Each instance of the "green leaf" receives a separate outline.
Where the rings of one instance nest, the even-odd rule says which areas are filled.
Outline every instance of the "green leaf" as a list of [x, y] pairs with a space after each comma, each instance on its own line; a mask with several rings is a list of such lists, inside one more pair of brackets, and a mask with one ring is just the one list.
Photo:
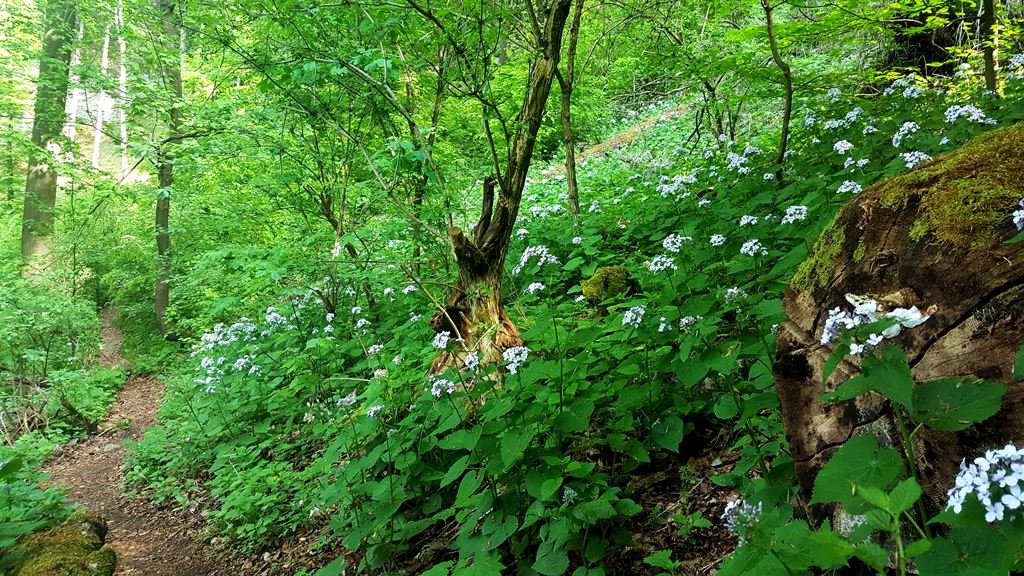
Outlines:
[[558, 576], [564, 573], [568, 569], [569, 563], [568, 555], [561, 545], [557, 543], [548, 544], [544, 542], [538, 550], [536, 560], [532, 566], [535, 571], [546, 576]]
[[678, 416], [666, 416], [654, 424], [652, 431], [653, 437], [656, 443], [662, 447], [673, 452], [678, 452], [679, 446], [682, 440], [684, 433], [684, 427], [683, 422]]
[[450, 484], [459, 478], [466, 469], [469, 463], [470, 455], [465, 455], [455, 462], [441, 480], [440, 487], [444, 487]]
[[529, 446], [535, 434], [534, 430], [530, 428], [509, 428], [500, 440], [500, 451], [503, 464], [507, 467], [522, 457], [525, 451]]
[[839, 502], [845, 505], [853, 513], [861, 513], [865, 510], [862, 499], [857, 496], [858, 490], [863, 486], [885, 489], [903, 473], [902, 459], [896, 450], [889, 448], [879, 448], [877, 440], [870, 436], [856, 436], [847, 441], [832, 457], [817, 476], [814, 484], [811, 503]]
[[999, 382], [952, 377], [925, 382], [917, 386], [914, 392], [914, 405], [913, 420], [940, 431], [960, 431], [985, 420], [998, 412], [1001, 407], [1001, 400], [1007, 389], [1005, 385]]
[[1024, 380], [1024, 346], [1021, 347], [1016, 354], [1015, 358], [1014, 367], [1014, 376], [1017, 381]]
[[643, 562], [648, 565], [670, 571], [676, 568], [677, 563], [671, 560], [672, 550], [660, 550], [643, 559]]
[[907, 546], [905, 550], [905, 553], [908, 558], [914, 558], [928, 551], [931, 547], [931, 541], [926, 539], [922, 539], [914, 542]]
[[[340, 576], [347, 566], [347, 563], [344, 556], [340, 556], [325, 566], [319, 569], [313, 576]], [[432, 576], [440, 576], [441, 572], [437, 572]], [[447, 575], [447, 569], [443, 574]]]
[[898, 515], [905, 511], [909, 510], [922, 495], [922, 489], [916, 480], [912, 477], [908, 477], [897, 485], [888, 496], [888, 511], [894, 515]]
[[540, 492], [541, 500], [546, 500], [552, 497], [558, 490], [561, 486], [564, 480], [561, 476], [550, 478], [543, 481], [540, 488]]
[[732, 396], [726, 395], [720, 398], [715, 404], [713, 409], [715, 416], [720, 419], [727, 420], [736, 416], [739, 412], [739, 408], [735, 400]]

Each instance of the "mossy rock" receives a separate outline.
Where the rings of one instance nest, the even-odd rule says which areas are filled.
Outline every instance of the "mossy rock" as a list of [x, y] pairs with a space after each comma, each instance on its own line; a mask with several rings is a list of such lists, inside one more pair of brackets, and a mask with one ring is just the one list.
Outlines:
[[11, 574], [15, 576], [112, 576], [116, 566], [116, 555], [114, 550], [104, 545], [107, 528], [106, 522], [102, 518], [82, 512], [75, 512], [70, 518], [60, 525], [48, 531], [28, 537], [18, 547], [17, 552], [21, 557]]
[[636, 290], [636, 282], [630, 275], [626, 267], [619, 265], [598, 267], [592, 277], [581, 282], [582, 292], [584, 296], [590, 304], [596, 305], [612, 297], [629, 294]]

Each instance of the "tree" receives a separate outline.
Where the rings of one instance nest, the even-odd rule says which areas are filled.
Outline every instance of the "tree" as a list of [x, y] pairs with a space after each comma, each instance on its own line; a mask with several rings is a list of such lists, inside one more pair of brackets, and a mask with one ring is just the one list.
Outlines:
[[55, 152], [59, 151], [61, 130], [64, 126], [70, 63], [73, 45], [72, 39], [76, 18], [75, 2], [71, 0], [53, 0], [44, 5], [44, 32], [43, 49], [40, 59], [32, 134], [32, 141], [36, 148], [29, 160], [22, 224], [21, 251], [25, 274], [31, 274], [34, 268], [46, 266], [50, 251], [49, 241], [53, 232], [53, 213], [56, 201], [57, 183], [57, 172], [54, 166]]
[[169, 136], [160, 144], [157, 151], [158, 188], [155, 211], [155, 226], [158, 262], [154, 293], [154, 310], [158, 328], [162, 334], [167, 334], [166, 314], [169, 304], [171, 265], [171, 241], [169, 220], [171, 201], [171, 192], [174, 181], [174, 156], [173, 149], [179, 139], [183, 120], [183, 113], [180, 105], [183, 94], [181, 71], [183, 66], [184, 48], [178, 0], [159, 0], [156, 9], [162, 17], [164, 40], [176, 56], [162, 60], [161, 74], [165, 89], [170, 97], [166, 111]]
[[565, 74], [556, 71], [561, 93], [561, 115], [565, 153], [566, 182], [570, 208], [574, 218], [578, 218], [580, 211], [580, 203], [576, 173], [575, 144], [575, 138], [571, 121], [571, 98], [576, 81], [575, 74], [575, 64], [581, 18], [583, 10], [584, 0], [577, 0], [569, 32], [569, 43], [566, 56]]

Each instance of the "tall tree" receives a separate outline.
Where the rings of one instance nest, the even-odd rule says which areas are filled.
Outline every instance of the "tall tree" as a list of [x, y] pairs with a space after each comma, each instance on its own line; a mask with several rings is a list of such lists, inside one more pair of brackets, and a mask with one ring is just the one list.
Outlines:
[[40, 59], [33, 120], [32, 139], [35, 149], [29, 160], [22, 223], [21, 251], [25, 274], [31, 274], [33, 267], [45, 266], [50, 254], [49, 242], [53, 232], [53, 213], [56, 201], [57, 183], [57, 171], [53, 165], [55, 152], [59, 150], [61, 131], [64, 125], [76, 12], [76, 3], [72, 0], [51, 0], [43, 5], [44, 23], [43, 49]]
[[127, 87], [127, 46], [124, 15], [124, 0], [119, 0], [115, 9], [115, 25], [117, 29], [119, 58], [118, 91], [118, 105], [120, 144], [120, 178], [124, 179], [128, 172], [128, 140], [126, 107], [128, 98]]
[[169, 96], [167, 110], [168, 136], [159, 146], [156, 159], [159, 189], [157, 193], [155, 213], [155, 227], [158, 260], [154, 294], [154, 310], [158, 329], [165, 335], [168, 331], [166, 315], [169, 304], [170, 281], [172, 257], [169, 219], [172, 188], [174, 181], [174, 147], [179, 139], [183, 120], [181, 102], [183, 94], [182, 77], [184, 50], [180, 9], [177, 0], [158, 0], [157, 9], [163, 24], [164, 40], [176, 57], [162, 59], [161, 74], [165, 90]]
[[100, 157], [104, 117], [109, 106], [108, 98], [104, 85], [108, 75], [109, 63], [110, 25], [108, 24], [104, 27], [104, 32], [101, 51], [101, 82], [99, 91], [97, 97], [97, 103], [94, 121], [94, 128], [91, 161], [92, 166], [97, 169], [101, 168]]
[[980, 37], [982, 44], [984, 67], [984, 76], [986, 88], [994, 92], [998, 90], [997, 71], [997, 60], [998, 38], [996, 34], [996, 0], [982, 0], [981, 5], [982, 13], [980, 19]]
[[571, 103], [572, 95], [575, 85], [575, 64], [580, 27], [580, 23], [583, 11], [584, 0], [576, 0], [575, 8], [569, 32], [569, 41], [566, 57], [565, 73], [557, 72], [557, 77], [561, 92], [561, 116], [565, 154], [565, 167], [567, 188], [570, 210], [574, 218], [578, 218], [580, 211], [580, 203], [576, 173], [575, 140], [571, 119]]

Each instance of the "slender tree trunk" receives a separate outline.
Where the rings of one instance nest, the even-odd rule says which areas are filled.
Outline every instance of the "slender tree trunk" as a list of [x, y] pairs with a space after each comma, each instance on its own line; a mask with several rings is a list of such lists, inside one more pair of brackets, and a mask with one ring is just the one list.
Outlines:
[[[100, 156], [102, 139], [102, 134], [104, 119], [108, 105], [108, 98], [105, 89], [101, 86], [97, 98], [97, 108], [94, 126], [92, 153], [92, 166], [97, 169], [101, 168]], [[101, 78], [104, 83], [107, 78], [109, 67], [109, 53], [110, 27], [109, 24], [105, 27], [101, 53]]]
[[998, 92], [997, 69], [997, 61], [998, 39], [995, 33], [996, 15], [995, 0], [982, 0], [982, 11], [980, 22], [980, 38], [983, 44], [984, 76], [986, 88], [994, 92]]
[[575, 62], [581, 17], [583, 10], [584, 0], [576, 0], [575, 9], [569, 31], [569, 42], [566, 57], [566, 71], [564, 75], [559, 74], [558, 79], [561, 91], [561, 115], [565, 153], [565, 166], [567, 187], [570, 209], [574, 219], [578, 218], [580, 211], [580, 203], [576, 171], [575, 147], [576, 143], [571, 121], [571, 98], [575, 85]]
[[773, 15], [774, 7], [770, 4], [770, 0], [762, 0], [762, 6], [765, 12], [768, 37], [773, 60], [782, 73], [784, 90], [784, 103], [779, 148], [776, 159], [777, 169], [776, 177], [780, 187], [784, 178], [784, 172], [783, 163], [785, 159], [788, 143], [791, 122], [794, 90], [791, 69], [788, 63], [783, 60], [778, 45], [775, 33]]
[[[431, 130], [427, 137], [426, 142], [427, 148], [426, 152], [430, 158], [433, 152], [432, 148], [436, 138], [436, 133], [440, 118], [445, 88], [446, 68], [446, 55], [443, 46], [438, 50], [438, 58], [439, 66], [437, 72], [437, 81], [431, 113]], [[429, 180], [428, 175], [422, 174], [417, 182], [412, 201], [414, 214], [420, 219], [423, 215], [422, 210], [425, 199], [426, 190]], [[419, 243], [415, 244], [413, 255], [413, 269], [415, 274], [419, 275], [421, 271], [421, 265], [422, 249]], [[413, 141], [416, 141], [415, 126], [410, 124], [410, 130]], [[413, 104], [412, 95], [410, 91], [410, 108]], [[411, 90], [411, 84], [407, 87]]]
[[158, 328], [163, 334], [167, 334], [166, 314], [169, 303], [170, 280], [172, 260], [169, 220], [172, 188], [174, 180], [174, 157], [173, 150], [182, 126], [182, 111], [180, 106], [183, 94], [181, 72], [184, 54], [184, 43], [179, 22], [178, 6], [176, 0], [162, 0], [158, 6], [164, 22], [164, 34], [169, 46], [175, 48], [179, 57], [173, 60], [174, 64], [165, 65], [162, 72], [169, 99], [168, 112], [168, 122], [169, 136], [160, 147], [157, 156], [159, 183], [160, 189], [156, 199], [155, 221], [157, 245], [158, 267], [154, 296], [154, 309]]
[[79, 104], [82, 93], [82, 91], [79, 85], [80, 80], [74, 69], [81, 63], [81, 44], [84, 34], [84, 23], [82, 19], [78, 17], [78, 25], [76, 39], [76, 45], [70, 63], [70, 84], [71, 90], [67, 107], [67, 121], [65, 127], [65, 134], [70, 142], [66, 155], [68, 161], [73, 161], [73, 151], [77, 134], [77, 120]]
[[126, 41], [124, 17], [124, 0], [119, 0], [115, 12], [115, 25], [117, 29], [118, 37], [119, 63], [118, 108], [120, 136], [120, 157], [121, 165], [120, 178], [124, 179], [128, 172], [128, 138], [126, 116], [126, 110], [128, 97], [127, 86]]
[[57, 171], [52, 165], [64, 122], [69, 79], [69, 68], [72, 50], [72, 35], [75, 23], [75, 2], [71, 0], [53, 0], [44, 5], [45, 30], [34, 109], [32, 139], [35, 149], [29, 158], [22, 226], [21, 252], [24, 265], [23, 274], [31, 275], [34, 267], [45, 266], [49, 258], [57, 184]]
[[[449, 228], [448, 232], [459, 271], [458, 280], [447, 301], [444, 313], [435, 316], [431, 323], [436, 331], [449, 331], [453, 338], [463, 338], [461, 351], [444, 354], [435, 360], [432, 371], [438, 372], [447, 367], [459, 368], [467, 351], [478, 352], [481, 363], [499, 363], [506, 348], [521, 344], [519, 333], [502, 306], [500, 293], [504, 264], [512, 231], [516, 221], [537, 135], [560, 58], [564, 28], [573, 0], [551, 0], [543, 12], [544, 19], [538, 22], [537, 53], [531, 65], [527, 88], [518, 118], [504, 176], [500, 182], [490, 178], [485, 179], [482, 212], [472, 240], [458, 227]], [[496, 199], [495, 184], [501, 185]]]

